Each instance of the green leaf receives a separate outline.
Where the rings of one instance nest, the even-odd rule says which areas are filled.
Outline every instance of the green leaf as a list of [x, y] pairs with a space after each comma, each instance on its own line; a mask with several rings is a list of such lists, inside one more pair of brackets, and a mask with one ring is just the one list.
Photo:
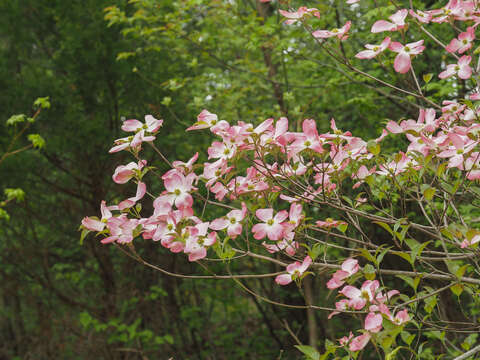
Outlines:
[[9, 215], [4, 209], [0, 208], [0, 219], [4, 219], [4, 220], [8, 221], [10, 220], [10, 216]]
[[348, 227], [348, 224], [346, 223], [342, 223], [338, 225], [337, 228], [337, 229], [343, 233], [345, 233]]
[[44, 147], [45, 145], [45, 141], [40, 135], [36, 134], [31, 134], [29, 135], [28, 136], [28, 140], [32, 143], [34, 148], [40, 149]]
[[122, 60], [127, 59], [136, 55], [136, 53], [134, 52], [122, 52], [117, 54], [116, 61], [118, 61]]
[[161, 102], [161, 104], [168, 107], [171, 103], [172, 102], [172, 98], [170, 97], [164, 97]]
[[396, 255], [401, 257], [407, 261], [411, 264], [413, 264], [412, 258], [411, 258], [410, 254], [404, 252], [396, 251], [391, 252]]
[[370, 140], [367, 144], [367, 150], [374, 155], [378, 155], [379, 154], [381, 149], [380, 144], [379, 144], [373, 140]]
[[80, 240], [80, 245], [83, 245], [83, 242], [88, 233], [90, 233], [90, 230], [86, 229], [83, 229], [81, 233]]
[[422, 275], [419, 275], [415, 277], [414, 282], [414, 290], [417, 291], [418, 286], [422, 278]]
[[383, 222], [379, 221], [374, 221], [372, 222], [379, 225], [387, 231], [393, 236], [395, 236], [394, 232], [389, 225]]
[[414, 289], [415, 288], [414, 281], [412, 278], [404, 275], [397, 275], [395, 276], [403, 280]]
[[314, 260], [323, 252], [324, 248], [323, 244], [317, 243], [315, 244], [314, 244], [312, 248], [308, 253], [312, 260]]
[[25, 193], [22, 189], [17, 188], [15, 189], [7, 188], [3, 190], [7, 198], [7, 200], [11, 200], [15, 199], [18, 202], [24, 201]]
[[165, 335], [164, 334], [164, 338], [167, 343], [172, 344], [174, 343], [174, 341], [173, 337], [169, 334]]
[[12, 115], [6, 122], [7, 126], [11, 126], [16, 124], [24, 122], [26, 120], [27, 116], [23, 114], [19, 114], [15, 115]]
[[447, 163], [443, 163], [439, 165], [436, 171], [437, 178], [438, 177], [442, 177], [442, 176], [444, 173], [446, 169], [447, 165]]
[[432, 200], [434, 195], [436, 191], [436, 189], [432, 187], [428, 187], [430, 188], [425, 189], [423, 193], [424, 197], [427, 201], [431, 201]]
[[305, 354], [308, 360], [320, 360], [320, 353], [312, 347], [311, 346], [303, 345], [295, 345], [296, 348], [304, 354]]
[[424, 82], [428, 84], [432, 78], [433, 76], [433, 74], [431, 73], [427, 73], [429, 74], [424, 74], [423, 77]]
[[408, 345], [410, 345], [416, 336], [415, 334], [410, 334], [410, 333], [406, 331], [402, 331], [400, 334], [401, 337], [404, 342]]
[[455, 272], [456, 277], [460, 279], [465, 273], [467, 269], [470, 265], [468, 264], [466, 264], [462, 266]]
[[48, 96], [46, 97], [42, 97], [38, 98], [34, 101], [34, 105], [35, 107], [39, 107], [43, 109], [46, 109], [50, 108], [51, 105], [49, 101], [49, 97]]
[[[388, 247], [384, 249], [380, 252], [380, 253], [376, 258], [376, 264], [379, 265], [380, 265], [383, 259], [386, 254], [392, 247]], [[381, 247], [379, 247], [379, 249], [377, 251], [381, 249]]]
[[366, 264], [363, 269], [363, 272], [367, 280], [374, 280], [376, 276], [376, 271], [374, 267], [370, 264]]
[[464, 289], [463, 285], [461, 284], [455, 284], [454, 286], [450, 287], [451, 291], [458, 297], [460, 296]]
[[402, 346], [395, 348], [394, 350], [386, 355], [385, 360], [391, 360], [395, 359], [396, 355], [399, 350], [403, 348]]
[[411, 250], [411, 256], [412, 262], [411, 260], [412, 265], [414, 263], [417, 256], [421, 255], [422, 252], [428, 244], [432, 242], [433, 241], [428, 241], [424, 243], [420, 244], [416, 240], [412, 239], [406, 239], [405, 241]]
[[367, 259], [369, 261], [373, 263], [377, 262], [376, 261], [375, 257], [373, 257], [371, 253], [367, 250], [363, 248], [362, 247], [359, 251], [363, 257]]
[[437, 299], [436, 296], [430, 296], [424, 300], [425, 304], [424, 308], [427, 313], [430, 314], [431, 314], [435, 307], [437, 303]]
[[80, 317], [79, 320], [82, 326], [86, 329], [91, 324], [92, 320], [92, 319], [91, 315], [87, 312], [83, 311], [85, 312], [80, 313]]
[[464, 341], [461, 345], [463, 349], [467, 351], [477, 342], [478, 334], [476, 333], [472, 334], [470, 334]]

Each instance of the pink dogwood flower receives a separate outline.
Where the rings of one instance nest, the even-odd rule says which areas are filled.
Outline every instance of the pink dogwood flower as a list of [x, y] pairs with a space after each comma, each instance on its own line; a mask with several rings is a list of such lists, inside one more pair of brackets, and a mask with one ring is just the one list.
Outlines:
[[442, 79], [448, 78], [455, 75], [462, 79], [467, 79], [471, 77], [472, 73], [472, 69], [469, 65], [473, 57], [464, 55], [459, 59], [457, 64], [451, 64], [447, 65], [447, 69], [439, 74], [439, 78]]
[[331, 279], [327, 283], [327, 288], [332, 290], [342, 286], [345, 282], [344, 280], [358, 272], [359, 268], [358, 261], [355, 259], [349, 258], [342, 263], [341, 270], [337, 270], [333, 275]]
[[411, 56], [421, 54], [425, 48], [423, 45], [424, 39], [416, 42], [406, 44], [405, 46], [398, 42], [392, 42], [388, 48], [393, 51], [398, 53], [394, 61], [394, 68], [396, 72], [401, 73], [405, 73], [409, 71], [411, 67]]
[[407, 309], [406, 309], [399, 311], [394, 317], [390, 312], [390, 311], [386, 305], [382, 304], [379, 305], [380, 312], [386, 316], [390, 321], [397, 325], [401, 325], [409, 321], [410, 321], [410, 316], [408, 313]]
[[326, 38], [335, 37], [335, 36], [342, 41], [347, 39], [349, 35], [348, 36], [348, 32], [351, 26], [351, 21], [348, 21], [344, 26], [338, 29], [337, 28], [330, 30], [319, 30], [312, 32], [312, 36], [316, 38], [322, 38], [322, 39]]
[[287, 254], [291, 256], [295, 255], [296, 251], [298, 250], [299, 246], [298, 242], [284, 239], [280, 241], [279, 241], [274, 244], [267, 244], [265, 241], [261, 243], [266, 249], [269, 253], [275, 253], [279, 251], [283, 251], [284, 250]]
[[411, 9], [409, 12], [410, 15], [415, 18], [420, 22], [426, 24], [430, 23], [430, 20], [431, 22], [433, 16], [431, 13], [418, 10], [416, 12]]
[[319, 19], [320, 15], [318, 9], [314, 8], [308, 8], [304, 6], [303, 7], [299, 7], [297, 11], [293, 11], [291, 12], [279, 9], [279, 13], [287, 19], [285, 22], [287, 24], [292, 24], [300, 20], [307, 14], [311, 14]]
[[188, 227], [184, 252], [189, 255], [189, 261], [193, 262], [201, 259], [206, 257], [207, 251], [206, 247], [213, 245], [216, 241], [216, 232], [208, 233], [209, 223], [207, 222], [205, 223], [200, 223], [192, 227]]
[[108, 153], [113, 153], [121, 151], [121, 150], [130, 149], [134, 151], [140, 151], [142, 142], [151, 142], [155, 140], [155, 136], [150, 135], [146, 135], [144, 129], [142, 129], [133, 136], [118, 139], [114, 140], [115, 146], [110, 149]]
[[211, 128], [211, 131], [214, 132], [217, 130], [223, 129], [223, 130], [229, 127], [228, 123], [223, 120], [219, 122], [216, 114], [211, 113], [205, 109], [197, 116], [197, 122], [185, 130], [187, 131]]
[[316, 224], [318, 227], [325, 228], [330, 228], [337, 227], [341, 225], [344, 225], [348, 224], [344, 221], [340, 220], [334, 220], [330, 218], [328, 218], [324, 221], [317, 221]]
[[126, 165], [121, 165], [116, 168], [113, 176], [112, 177], [114, 182], [118, 184], [122, 184], [126, 183], [133, 177], [141, 171], [143, 167], [147, 164], [147, 160], [140, 160], [138, 163], [132, 162]]
[[93, 231], [99, 231], [97, 232], [103, 231], [105, 227], [107, 222], [112, 216], [110, 209], [114, 210], [118, 208], [115, 206], [110, 208], [106, 206], [106, 202], [102, 199], [101, 206], [101, 213], [102, 215], [101, 220], [97, 220], [94, 218], [88, 217], [84, 217], [82, 221], [82, 225], [88, 230]]
[[135, 119], [128, 120], [124, 121], [121, 127], [122, 130], [128, 132], [137, 132], [143, 129], [144, 130], [150, 133], [154, 133], [158, 131], [163, 124], [163, 119], [158, 120], [151, 115], [145, 115], [145, 124]]
[[465, 248], [469, 246], [471, 246], [479, 242], [480, 242], [480, 235], [476, 235], [470, 240], [466, 239], [462, 241], [461, 246], [461, 248]]
[[350, 299], [348, 303], [349, 307], [350, 307], [356, 310], [360, 310], [369, 302], [373, 302], [375, 299], [375, 293], [379, 286], [379, 282], [376, 280], [366, 280], [362, 285], [361, 289], [348, 285], [343, 288], [339, 293], [343, 294], [345, 296]]
[[113, 217], [108, 220], [107, 225], [110, 234], [111, 235], [101, 240], [101, 243], [104, 244], [115, 242], [122, 244], [129, 243], [133, 241], [133, 231], [137, 228], [138, 224], [138, 219], [129, 219], [124, 216], [120, 216], [118, 217]]
[[275, 278], [275, 282], [280, 285], [286, 285], [297, 279], [301, 277], [311, 264], [312, 260], [308, 255], [301, 263], [297, 261], [288, 265], [286, 269], [288, 274], [283, 274], [279, 275]]
[[242, 210], [233, 210], [223, 217], [213, 220], [210, 224], [210, 228], [214, 230], [220, 230], [227, 229], [227, 233], [231, 238], [235, 238], [242, 233], [242, 226], [241, 222], [245, 217], [247, 210], [245, 203], [242, 202]]
[[376, 45], [366, 44], [365, 47], [369, 50], [365, 50], [358, 53], [354, 56], [360, 59], [372, 59], [385, 50], [389, 47], [391, 41], [390, 37], [386, 37], [382, 42], [380, 45]]
[[364, 329], [370, 332], [375, 333], [379, 332], [382, 328], [382, 323], [383, 319], [381, 314], [377, 313], [377, 314], [371, 312], [366, 316], [365, 320]]
[[361, 350], [367, 345], [371, 338], [371, 335], [367, 332], [363, 334], [352, 339], [350, 343], [349, 342], [349, 347], [350, 351], [359, 351]]
[[118, 210], [122, 210], [133, 207], [136, 203], [138, 201], [142, 199], [146, 192], [146, 184], [140, 181], [138, 181], [136, 195], [127, 199], [123, 201], [118, 204]]
[[451, 53], [457, 52], [461, 54], [468, 50], [472, 47], [472, 44], [475, 39], [475, 29], [472, 27], [468, 27], [466, 32], [461, 32], [457, 38], [452, 39], [445, 49]]
[[167, 197], [171, 204], [175, 204], [176, 207], [180, 209], [183, 208], [191, 208], [193, 203], [193, 199], [190, 193], [193, 189], [193, 182], [196, 176], [193, 172], [186, 176], [185, 177], [182, 173], [178, 172], [176, 173], [172, 173], [171, 175], [164, 179], [164, 183], [167, 193]]
[[408, 9], [402, 9], [393, 14], [388, 18], [393, 22], [389, 22], [385, 20], [379, 20], [375, 22], [371, 29], [371, 33], [375, 33], [387, 31], [397, 31], [405, 27], [405, 19], [408, 14]]
[[274, 218], [273, 213], [273, 209], [270, 208], [266, 209], [258, 209], [256, 212], [256, 217], [265, 222], [256, 224], [252, 227], [252, 231], [254, 234], [254, 238], [258, 240], [262, 239], [266, 236], [271, 240], [279, 240], [283, 237], [284, 233], [284, 226], [283, 222], [288, 216], [288, 212], [285, 210], [279, 211]]
[[288, 154], [290, 157], [306, 149], [310, 149], [321, 154], [324, 150], [322, 146], [322, 141], [318, 134], [315, 120], [311, 119], [305, 119], [302, 124], [303, 133], [297, 134], [295, 135], [293, 143], [290, 145], [291, 153]]

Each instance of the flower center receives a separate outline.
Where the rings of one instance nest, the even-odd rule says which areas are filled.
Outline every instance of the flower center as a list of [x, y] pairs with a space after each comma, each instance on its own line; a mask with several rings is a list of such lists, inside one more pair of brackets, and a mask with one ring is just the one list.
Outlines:
[[269, 219], [267, 222], [267, 224], [271, 226], [272, 225], [274, 224], [274, 220], [273, 219]]

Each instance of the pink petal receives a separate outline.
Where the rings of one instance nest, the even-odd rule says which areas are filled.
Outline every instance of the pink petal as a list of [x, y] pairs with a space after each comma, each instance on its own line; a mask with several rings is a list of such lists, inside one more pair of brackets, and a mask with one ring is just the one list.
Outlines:
[[189, 261], [191, 261], [191, 262], [199, 260], [205, 257], [206, 257], [207, 252], [205, 248], [202, 247], [194, 251], [189, 254]]
[[405, 132], [404, 131], [403, 128], [395, 122], [393, 121], [389, 121], [387, 124], [386, 129], [392, 133], [396, 134]]
[[263, 239], [266, 235], [266, 231], [268, 227], [266, 224], [262, 223], [258, 224], [256, 224], [252, 227], [252, 231], [254, 234], [254, 238], [258, 240], [259, 240]]
[[227, 219], [223, 218], [219, 218], [217, 219], [216, 219], [211, 222], [209, 227], [214, 230], [222, 230], [226, 228], [227, 228], [229, 223]]
[[279, 240], [283, 237], [284, 231], [284, 229], [282, 225], [281, 224], [277, 224], [272, 226], [265, 225], [267, 229], [267, 235], [270, 240], [275, 240], [273, 241]]
[[381, 314], [376, 314], [372, 312], [370, 313], [369, 313], [365, 319], [365, 324], [364, 328], [369, 331], [375, 333], [380, 331], [382, 326], [382, 321], [383, 319]]
[[263, 221], [266, 222], [271, 219], [272, 219], [273, 215], [273, 209], [269, 208], [270, 209], [258, 209], [256, 212], [256, 217]]
[[356, 337], [352, 339], [348, 348], [352, 351], [358, 351], [363, 349], [368, 343], [371, 337], [370, 333], [366, 333], [364, 334]]
[[373, 33], [377, 33], [387, 31], [394, 31], [396, 28], [398, 26], [390, 22], [383, 20], [377, 20], [379, 21], [375, 22], [371, 29], [372, 34]]
[[127, 132], [131, 132], [135, 131], [143, 126], [143, 123], [138, 120], [134, 119], [130, 119], [132, 120], [128, 120], [124, 121], [121, 127], [122, 130]]
[[358, 261], [355, 259], [350, 258], [346, 260], [345, 260], [342, 265], [342, 270], [346, 271], [347, 272], [351, 275], [355, 274], [359, 269]]
[[287, 211], [286, 210], [282, 210], [276, 214], [274, 218], [275, 222], [280, 223], [284, 221], [289, 215]]
[[287, 274], [280, 274], [275, 278], [275, 282], [280, 285], [286, 285], [292, 282], [292, 278], [291, 275]]
[[106, 224], [98, 220], [92, 219], [88, 217], [84, 217], [82, 221], [82, 225], [87, 229], [93, 231], [101, 231], [104, 229], [105, 225]]
[[411, 62], [410, 55], [403, 53], [399, 53], [396, 57], [394, 63], [394, 69], [399, 73], [407, 73], [409, 70], [411, 66]]

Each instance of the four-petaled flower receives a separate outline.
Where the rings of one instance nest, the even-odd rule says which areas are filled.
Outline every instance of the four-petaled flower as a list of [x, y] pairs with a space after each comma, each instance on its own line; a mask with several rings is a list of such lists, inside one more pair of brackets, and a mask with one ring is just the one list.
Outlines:
[[312, 259], [308, 255], [301, 263], [297, 261], [293, 263], [288, 265], [286, 269], [288, 274], [282, 274], [277, 276], [275, 280], [279, 285], [286, 285], [290, 283], [295, 280], [300, 278], [312, 263]]
[[256, 224], [252, 227], [252, 231], [254, 234], [254, 238], [258, 240], [262, 239], [266, 236], [271, 240], [279, 240], [283, 237], [284, 233], [284, 225], [283, 221], [288, 217], [288, 212], [285, 210], [280, 211], [274, 217], [273, 214], [274, 210], [271, 208], [266, 209], [258, 209], [256, 212], [256, 217], [265, 222]]
[[457, 74], [459, 78], [463, 79], [467, 79], [471, 77], [472, 73], [472, 69], [469, 65], [472, 59], [471, 56], [464, 55], [459, 59], [457, 64], [451, 64], [447, 65], [447, 69], [439, 74], [439, 78], [443, 79], [448, 78], [456, 74]]
[[419, 41], [415, 42], [404, 45], [398, 42], [392, 42], [388, 48], [393, 51], [398, 53], [394, 61], [394, 70], [400, 73], [405, 73], [409, 71], [411, 67], [411, 56], [421, 54], [425, 48], [423, 45], [424, 40]]
[[347, 22], [343, 27], [330, 30], [317, 30], [312, 33], [312, 36], [316, 38], [322, 38], [338, 37], [338, 39], [342, 40], [342, 41], [347, 39], [349, 35], [348, 36], [348, 32], [351, 26], [351, 21], [347, 21]]
[[393, 22], [389, 22], [385, 20], [379, 20], [375, 22], [371, 29], [371, 33], [375, 33], [387, 31], [397, 31], [405, 27], [405, 19], [408, 14], [408, 9], [402, 9], [393, 14], [388, 18]]
[[376, 45], [366, 44], [365, 47], [369, 50], [365, 50], [358, 53], [354, 56], [360, 59], [372, 59], [385, 50], [389, 47], [391, 39], [387, 36], [382, 42], [380, 45]]

